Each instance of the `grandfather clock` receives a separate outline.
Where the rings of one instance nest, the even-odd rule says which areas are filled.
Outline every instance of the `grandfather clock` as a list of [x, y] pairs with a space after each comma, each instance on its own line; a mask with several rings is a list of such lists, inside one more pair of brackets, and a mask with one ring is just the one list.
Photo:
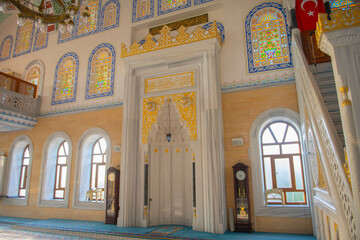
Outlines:
[[116, 224], [117, 222], [118, 213], [119, 209], [119, 189], [120, 171], [113, 167], [110, 167], [107, 172], [107, 181], [106, 202], [106, 216], [105, 223], [108, 224]]
[[239, 163], [233, 166], [234, 187], [235, 203], [235, 232], [252, 232], [251, 216], [250, 212], [249, 189], [249, 181], [248, 166], [241, 163]]

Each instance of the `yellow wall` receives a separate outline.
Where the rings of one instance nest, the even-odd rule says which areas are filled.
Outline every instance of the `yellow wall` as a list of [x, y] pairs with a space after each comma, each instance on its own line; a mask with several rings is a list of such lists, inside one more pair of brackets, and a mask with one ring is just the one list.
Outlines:
[[[103, 221], [105, 216], [105, 212], [97, 210], [84, 210], [72, 209], [73, 187], [75, 172], [77, 148], [80, 138], [86, 130], [95, 127], [103, 128], [108, 134], [111, 140], [112, 146], [121, 146], [122, 108], [114, 108], [105, 110], [74, 114], [55, 117], [39, 118], [37, 124], [32, 130], [19, 132], [3, 133], [0, 136], [0, 142], [1, 150], [8, 152], [14, 139], [20, 135], [26, 135], [31, 138], [33, 145], [33, 156], [30, 182], [29, 197], [29, 202], [28, 206], [21, 206], [0, 204], [0, 215], [5, 216], [9, 216], [31, 218], [58, 218], [84, 220]], [[43, 148], [49, 136], [58, 131], [63, 131], [70, 136], [72, 143], [72, 159], [69, 198], [69, 208], [50, 208], [37, 206], [39, 188], [41, 165]], [[119, 167], [120, 163], [120, 152], [111, 152], [111, 166]]]
[[[281, 107], [290, 109], [298, 112], [298, 105], [297, 94], [295, 85], [286, 85], [288, 86], [275, 87], [236, 92], [222, 95], [224, 131], [225, 157], [226, 184], [227, 200], [227, 207], [234, 207], [234, 198], [233, 173], [232, 166], [239, 162], [243, 163], [249, 166], [251, 175], [251, 159], [249, 159], [250, 139], [250, 129], [253, 122], [261, 113], [269, 109]], [[256, 231], [277, 232], [312, 233], [311, 219], [297, 218], [280, 218], [258, 217], [254, 220], [254, 210], [251, 205], [252, 219]], [[232, 138], [241, 138], [245, 141], [243, 146], [232, 146]], [[257, 184], [250, 181], [250, 202], [252, 202], [252, 184]], [[286, 227], [283, 226], [286, 221]]]
[[[92, 210], [82, 210], [72, 209], [73, 186], [75, 171], [77, 148], [81, 135], [87, 130], [93, 127], [103, 128], [110, 136], [113, 146], [121, 145], [122, 107], [111, 109], [54, 117], [40, 118], [33, 130], [21, 132], [6, 133], [0, 134], [0, 149], [8, 151], [13, 140], [18, 136], [23, 134], [29, 136], [33, 142], [34, 150], [30, 187], [29, 206], [17, 206], [0, 204], [0, 215], [7, 216], [37, 218], [57, 218], [104, 221], [104, 211]], [[226, 180], [227, 203], [228, 207], [234, 207], [234, 191], [232, 166], [239, 161], [249, 166], [251, 175], [251, 161], [248, 155], [250, 144], [249, 134], [251, 125], [258, 115], [271, 108], [280, 107], [288, 108], [298, 112], [298, 105], [295, 85], [276, 87], [222, 94], [223, 108]], [[69, 209], [37, 207], [40, 173], [43, 147], [48, 137], [56, 131], [64, 131], [70, 136], [73, 146], [70, 188]], [[253, 224], [256, 222], [256, 231], [279, 232], [312, 233], [311, 219], [297, 218], [279, 218], [257, 217]], [[120, 166], [120, 153], [112, 152], [112, 159], [111, 166]], [[244, 146], [232, 146], [232, 139], [242, 137], [244, 141]]]

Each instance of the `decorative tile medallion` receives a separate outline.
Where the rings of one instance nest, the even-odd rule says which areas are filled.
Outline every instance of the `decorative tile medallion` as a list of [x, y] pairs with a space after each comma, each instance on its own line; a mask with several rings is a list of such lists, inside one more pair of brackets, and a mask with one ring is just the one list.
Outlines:
[[166, 76], [162, 77], [147, 79], [145, 81], [145, 93], [149, 93], [163, 91], [182, 88], [191, 87], [195, 85], [194, 74], [194, 72], [185, 72], [187, 73], [183, 73]]
[[189, 127], [190, 137], [193, 141], [197, 139], [196, 120], [196, 92], [187, 92], [189, 93], [184, 93], [162, 96], [147, 98], [143, 99], [143, 118], [142, 137], [142, 141], [145, 145], [148, 140], [148, 135], [152, 125], [157, 122], [158, 114], [165, 100], [170, 98], [176, 106], [180, 114], [181, 121], [185, 122], [188, 129]]

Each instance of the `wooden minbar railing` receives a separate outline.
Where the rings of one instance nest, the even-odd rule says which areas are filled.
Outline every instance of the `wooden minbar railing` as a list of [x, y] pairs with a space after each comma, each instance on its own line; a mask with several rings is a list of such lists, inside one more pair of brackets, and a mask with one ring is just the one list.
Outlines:
[[0, 88], [15, 92], [34, 98], [36, 98], [37, 90], [37, 85], [34, 84], [23, 80], [5, 73], [1, 72], [0, 73]]

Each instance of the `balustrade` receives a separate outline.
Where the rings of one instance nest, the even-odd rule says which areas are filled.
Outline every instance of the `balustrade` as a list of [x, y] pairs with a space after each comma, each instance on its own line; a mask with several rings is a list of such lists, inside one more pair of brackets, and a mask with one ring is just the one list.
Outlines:
[[34, 84], [23, 80], [2, 72], [0, 72], [0, 88], [19, 93], [29, 97], [36, 98], [37, 90], [37, 85]]

